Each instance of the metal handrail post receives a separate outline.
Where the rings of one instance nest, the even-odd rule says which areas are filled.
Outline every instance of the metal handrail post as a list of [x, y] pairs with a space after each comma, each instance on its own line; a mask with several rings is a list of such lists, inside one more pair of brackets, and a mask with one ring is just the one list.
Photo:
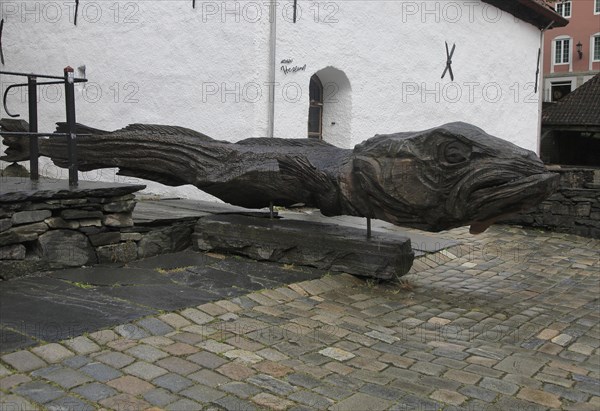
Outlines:
[[65, 91], [66, 117], [68, 132], [67, 138], [69, 167], [69, 185], [74, 186], [78, 185], [78, 171], [76, 145], [76, 117], [75, 113], [74, 76], [74, 70], [70, 66], [64, 67]]
[[[29, 119], [29, 130], [31, 133], [38, 133], [37, 101], [37, 78], [34, 76], [28, 76], [28, 97]], [[29, 137], [30, 165], [30, 179], [35, 181], [39, 180], [39, 158], [38, 135], [32, 134]]]

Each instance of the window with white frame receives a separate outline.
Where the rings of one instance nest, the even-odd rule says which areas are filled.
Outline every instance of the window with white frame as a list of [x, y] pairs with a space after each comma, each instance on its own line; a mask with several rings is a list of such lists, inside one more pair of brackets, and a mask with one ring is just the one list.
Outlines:
[[596, 34], [598, 35], [593, 36], [593, 52], [592, 54], [593, 58], [593, 62], [600, 61], [600, 34]]
[[555, 40], [554, 60], [554, 64], [566, 64], [570, 63], [570, 47], [571, 39], [567, 38], [568, 39], [561, 39]]
[[595, 0], [594, 9], [594, 14], [600, 14], [600, 0]]
[[571, 18], [572, 1], [564, 0], [562, 1], [558, 1], [556, 4], [555, 8], [557, 12], [557, 13], [566, 18]]

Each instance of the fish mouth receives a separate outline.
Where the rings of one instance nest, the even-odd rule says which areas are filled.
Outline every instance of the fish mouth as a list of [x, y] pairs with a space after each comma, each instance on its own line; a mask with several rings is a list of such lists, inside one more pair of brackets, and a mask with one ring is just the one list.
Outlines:
[[544, 172], [522, 177], [517, 177], [509, 174], [503, 177], [504, 181], [498, 180], [491, 180], [473, 187], [468, 197], [467, 210], [473, 217], [470, 230], [471, 234], [478, 234], [483, 232], [496, 221], [502, 218], [534, 207], [558, 189], [559, 175], [555, 173]]

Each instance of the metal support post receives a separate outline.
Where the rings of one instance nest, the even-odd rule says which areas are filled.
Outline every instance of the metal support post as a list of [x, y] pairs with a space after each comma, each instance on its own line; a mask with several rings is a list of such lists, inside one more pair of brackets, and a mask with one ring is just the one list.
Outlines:
[[[28, 76], [28, 97], [29, 119], [29, 132], [34, 133], [38, 132], [37, 101], [37, 78], [34, 76]], [[35, 181], [39, 180], [39, 166], [38, 162], [39, 156], [38, 135], [32, 133], [29, 137], [30, 165], [30, 179]]]
[[65, 87], [66, 117], [67, 127], [67, 141], [68, 149], [69, 171], [69, 185], [74, 186], [78, 185], [78, 169], [77, 162], [76, 139], [77, 141], [76, 132], [75, 97], [74, 92], [74, 70], [69, 65], [64, 69]]

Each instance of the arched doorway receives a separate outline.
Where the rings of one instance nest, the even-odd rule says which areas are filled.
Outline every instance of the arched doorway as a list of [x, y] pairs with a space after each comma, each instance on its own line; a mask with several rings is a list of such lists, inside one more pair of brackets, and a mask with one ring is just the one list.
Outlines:
[[321, 139], [338, 147], [351, 148], [352, 144], [351, 126], [352, 118], [352, 101], [350, 81], [344, 72], [332, 66], [328, 66], [318, 71], [310, 78], [309, 93], [308, 132], [308, 137]]
[[311, 77], [309, 89], [310, 101], [308, 120], [308, 137], [322, 139], [323, 111], [323, 86], [318, 76], [316, 74]]

